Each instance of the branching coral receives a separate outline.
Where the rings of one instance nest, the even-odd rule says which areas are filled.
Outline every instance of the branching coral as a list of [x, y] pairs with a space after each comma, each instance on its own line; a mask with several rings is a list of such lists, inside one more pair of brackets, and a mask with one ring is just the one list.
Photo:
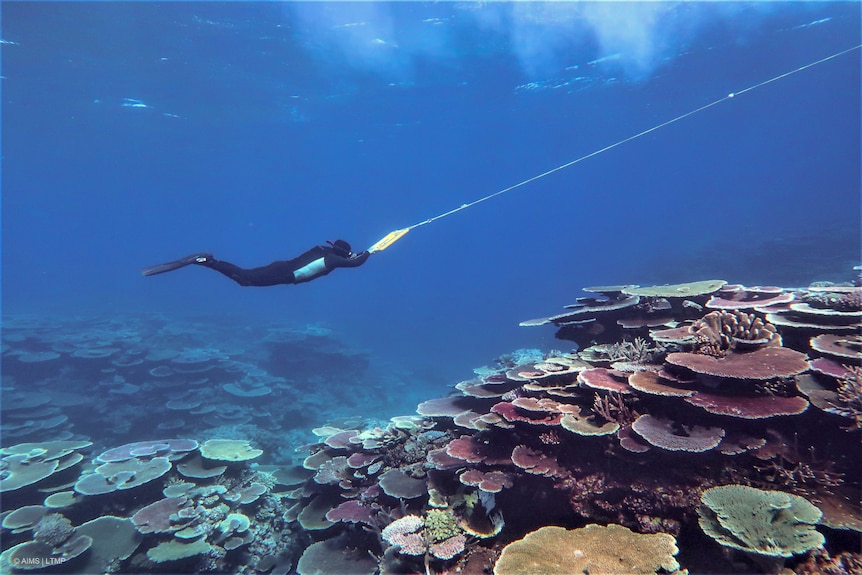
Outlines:
[[660, 347], [652, 345], [646, 339], [637, 336], [633, 341], [622, 341], [607, 346], [606, 351], [611, 361], [622, 361], [636, 363], [651, 363], [664, 353], [664, 349]]
[[[806, 494], [816, 493], [819, 488], [829, 491], [843, 483], [843, 474], [834, 470], [834, 462], [817, 456], [813, 447], [803, 450], [799, 446], [796, 437], [792, 443], [784, 442], [784, 446], [764, 465], [754, 467], [769, 484]], [[780, 437], [775, 433], [772, 437]]]
[[448, 510], [438, 509], [430, 509], [425, 516], [425, 528], [428, 535], [434, 542], [439, 542], [462, 533], [458, 525], [458, 521], [454, 514]]
[[619, 393], [611, 392], [607, 394], [595, 393], [592, 411], [606, 420], [623, 426], [631, 424], [640, 415], [631, 407], [635, 400], [625, 398]]
[[795, 573], [802, 575], [844, 575], [850, 573], [862, 573], [862, 555], [856, 553], [844, 552], [833, 556], [825, 549], [815, 549], [810, 552], [806, 561], [795, 566], [794, 569]]
[[839, 415], [853, 419], [856, 429], [862, 428], [862, 367], [856, 366], [843, 366], [848, 371], [838, 382], [837, 396], [842, 405], [825, 410]]
[[783, 456], [778, 456], [775, 460], [771, 461], [769, 465], [756, 467], [770, 483], [781, 485], [795, 490], [804, 491], [806, 487], [835, 487], [841, 484], [843, 475], [832, 470], [831, 462], [821, 460], [808, 462], [798, 461], [793, 461]]

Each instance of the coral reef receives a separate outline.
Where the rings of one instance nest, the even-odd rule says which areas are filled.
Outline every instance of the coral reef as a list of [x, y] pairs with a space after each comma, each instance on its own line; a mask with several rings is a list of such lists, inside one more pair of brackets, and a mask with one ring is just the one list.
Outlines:
[[[709, 281], [667, 286], [596, 286], [563, 313], [521, 325], [556, 326], [558, 339], [578, 345], [564, 350], [520, 350], [477, 369], [443, 398], [421, 398], [415, 414], [377, 421], [359, 417], [325, 417], [299, 441], [274, 402], [300, 401], [323, 410], [332, 387], [292, 384], [263, 368], [301, 370], [305, 356], [317, 372], [338, 359], [310, 333], [272, 330], [262, 344], [298, 352], [263, 360], [245, 349], [231, 355], [217, 346], [155, 345], [101, 326], [93, 338], [48, 340], [28, 329], [5, 350], [6, 359], [41, 371], [72, 358], [107, 391], [106, 408], [95, 406], [115, 433], [128, 413], [119, 406], [141, 390], [160, 392], [158, 412], [167, 415], [143, 435], [121, 430], [123, 440], [106, 443], [109, 433], [83, 433], [88, 427], [48, 402], [63, 398], [44, 384], [24, 389], [21, 370], [7, 379], [14, 407], [3, 406], [14, 443], [0, 449], [0, 488], [4, 497], [2, 566], [5, 573], [61, 566], [64, 572], [181, 572], [259, 574], [390, 573], [665, 573], [852, 572], [862, 563], [860, 485], [860, 394], [859, 287], [835, 286], [787, 289]], [[355, 356], [346, 361], [359, 375], [365, 362]], [[26, 423], [22, 409], [51, 426]], [[374, 387], [383, 396], [400, 390]]]
[[[279, 483], [274, 474], [250, 469], [244, 457], [218, 475], [192, 479], [178, 471], [184, 460], [201, 456], [197, 441], [185, 439], [168, 439], [133, 443], [109, 449], [92, 458], [91, 471], [83, 471], [74, 484], [78, 496], [66, 501], [61, 511], [42, 505], [23, 505], [5, 516], [2, 526], [12, 534], [4, 539], [13, 544], [0, 555], [0, 567], [5, 573], [62, 566], [64, 572], [79, 573], [114, 571], [143, 572], [160, 570], [155, 564], [169, 564], [176, 572], [191, 569], [210, 572], [241, 571], [244, 566], [265, 561], [289, 569], [298, 555], [300, 537], [294, 537], [286, 519], [286, 495], [275, 488]], [[5, 450], [15, 461], [23, 450], [34, 455], [62, 451], [56, 442], [38, 447], [22, 443]], [[11, 490], [3, 504], [40, 497], [40, 492], [34, 483]], [[245, 456], [252, 449], [246, 441], [233, 441], [228, 451], [223, 443], [217, 452], [233, 462], [237, 451]], [[97, 485], [110, 485], [111, 489], [92, 489], [91, 477], [98, 477]], [[105, 472], [105, 466], [125, 465], [121, 471]], [[49, 492], [53, 490], [45, 480], [36, 483]], [[114, 513], [120, 509], [127, 509], [127, 517], [117, 517]], [[158, 462], [158, 473], [150, 473], [151, 462]]]

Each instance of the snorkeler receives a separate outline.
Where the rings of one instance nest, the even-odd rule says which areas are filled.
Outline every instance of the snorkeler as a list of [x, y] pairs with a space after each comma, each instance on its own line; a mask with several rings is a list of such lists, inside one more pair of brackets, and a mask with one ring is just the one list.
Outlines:
[[294, 259], [283, 261], [276, 261], [266, 266], [248, 269], [244, 269], [228, 262], [217, 260], [209, 253], [194, 254], [174, 261], [144, 268], [141, 274], [148, 276], [169, 272], [193, 264], [211, 268], [223, 274], [243, 286], [266, 286], [303, 283], [328, 274], [334, 269], [342, 267], [359, 267], [371, 256], [369, 251], [354, 254], [349, 243], [343, 240], [327, 241], [328, 246], [317, 245]]

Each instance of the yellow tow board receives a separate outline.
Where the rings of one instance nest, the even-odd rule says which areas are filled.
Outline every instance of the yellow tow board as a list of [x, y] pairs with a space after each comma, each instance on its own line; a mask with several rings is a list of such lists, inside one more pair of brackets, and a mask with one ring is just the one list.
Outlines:
[[384, 250], [394, 243], [408, 232], [411, 228], [403, 228], [391, 232], [381, 239], [367, 250], [371, 253], [379, 252]]

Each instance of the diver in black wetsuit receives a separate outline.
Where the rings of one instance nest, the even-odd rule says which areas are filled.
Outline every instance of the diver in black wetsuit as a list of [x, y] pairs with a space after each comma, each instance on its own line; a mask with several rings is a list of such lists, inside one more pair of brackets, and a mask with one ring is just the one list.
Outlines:
[[243, 286], [270, 286], [274, 285], [304, 283], [328, 274], [334, 269], [342, 267], [359, 267], [369, 258], [371, 252], [365, 251], [358, 254], [354, 254], [349, 243], [343, 240], [336, 240], [335, 242], [327, 241], [328, 246], [318, 245], [293, 259], [284, 261], [276, 261], [266, 266], [248, 269], [241, 268], [228, 262], [217, 260], [209, 253], [194, 254], [175, 261], [146, 268], [141, 271], [144, 276], [149, 276], [167, 272], [193, 264], [211, 268], [223, 274]]

